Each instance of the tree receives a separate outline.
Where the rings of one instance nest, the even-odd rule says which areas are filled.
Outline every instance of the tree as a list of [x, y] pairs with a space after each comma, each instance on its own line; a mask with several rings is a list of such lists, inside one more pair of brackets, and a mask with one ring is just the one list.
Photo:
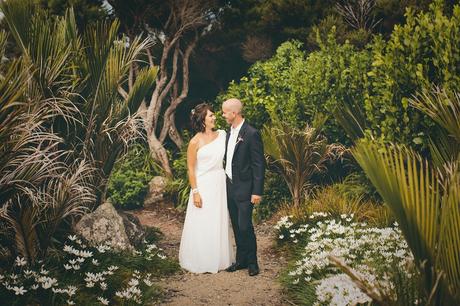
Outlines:
[[[156, 40], [157, 44], [146, 51], [148, 65], [152, 67], [158, 64], [159, 72], [155, 81], [155, 87], [150, 99], [142, 101], [140, 109], [143, 120], [148, 142], [152, 156], [161, 163], [163, 168], [167, 174], [172, 175], [165, 144], [169, 138], [179, 149], [183, 144], [183, 140], [176, 126], [175, 119], [176, 110], [188, 95], [190, 78], [190, 57], [200, 39], [207, 33], [217, 17], [213, 10], [216, 2], [211, 0], [194, 0], [144, 1], [120, 1], [112, 0], [108, 2], [122, 22], [124, 31], [131, 36], [139, 31], [143, 31]], [[130, 73], [130, 85], [137, 74], [137, 67], [133, 66]], [[155, 48], [160, 48], [159, 52], [155, 53]], [[130, 91], [131, 85], [126, 91]]]
[[40, 5], [40, 6], [48, 11], [52, 14], [62, 16], [68, 9], [72, 8], [74, 12], [77, 25], [79, 29], [84, 29], [89, 23], [93, 23], [102, 19], [107, 19], [109, 16], [109, 12], [104, 6], [104, 0], [71, 0], [73, 1], [65, 0], [36, 0]]

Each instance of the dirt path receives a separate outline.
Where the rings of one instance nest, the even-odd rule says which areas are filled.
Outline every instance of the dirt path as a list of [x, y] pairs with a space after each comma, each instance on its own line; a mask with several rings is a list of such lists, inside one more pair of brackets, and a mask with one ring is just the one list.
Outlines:
[[[250, 277], [245, 269], [230, 273], [223, 271], [216, 274], [194, 274], [184, 271], [168, 278], [162, 284], [166, 292], [165, 298], [162, 305], [269, 305], [285, 305], [289, 304], [283, 299], [281, 287], [276, 280], [281, 268], [284, 264], [284, 258], [278, 254], [275, 254], [272, 248], [273, 226], [271, 222], [255, 225], [258, 247], [258, 257], [260, 269], [260, 274], [254, 277]], [[142, 224], [159, 228], [165, 236], [159, 243], [168, 255], [177, 259], [184, 216], [173, 209], [166, 207], [160, 207], [155, 209], [145, 209], [134, 212], [139, 218]]]

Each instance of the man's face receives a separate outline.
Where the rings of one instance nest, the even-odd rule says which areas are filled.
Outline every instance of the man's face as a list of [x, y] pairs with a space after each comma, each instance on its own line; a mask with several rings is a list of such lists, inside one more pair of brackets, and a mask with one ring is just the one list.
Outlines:
[[233, 111], [229, 108], [224, 105], [222, 107], [222, 114], [228, 124], [232, 124], [236, 116], [236, 112]]

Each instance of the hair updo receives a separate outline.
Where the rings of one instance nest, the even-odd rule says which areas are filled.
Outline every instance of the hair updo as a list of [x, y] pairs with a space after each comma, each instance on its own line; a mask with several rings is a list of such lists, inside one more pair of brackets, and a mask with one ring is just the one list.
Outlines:
[[204, 132], [206, 127], [205, 124], [205, 120], [209, 109], [212, 113], [212, 109], [210, 105], [206, 103], [201, 103], [196, 106], [191, 112], [191, 123], [192, 129], [196, 132]]

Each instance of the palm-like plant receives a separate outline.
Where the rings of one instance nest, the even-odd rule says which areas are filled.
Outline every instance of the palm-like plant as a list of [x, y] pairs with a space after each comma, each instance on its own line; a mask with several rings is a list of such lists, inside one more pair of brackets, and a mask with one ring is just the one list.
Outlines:
[[432, 159], [436, 166], [442, 171], [445, 165], [459, 158], [460, 150], [460, 94], [455, 92], [454, 93], [435, 87], [430, 91], [425, 92], [410, 100], [411, 105], [428, 115], [438, 124], [440, 128], [436, 137], [430, 139], [429, 146]]
[[[460, 209], [458, 201], [460, 197], [459, 170], [460, 162], [456, 161], [447, 177], [442, 178], [439, 172], [412, 150], [402, 146], [386, 145], [370, 140], [361, 140], [352, 151], [354, 156], [391, 210], [399, 225], [405, 237], [424, 278], [424, 282], [427, 296], [436, 291], [430, 304], [437, 305], [455, 300], [459, 303], [460, 277]], [[444, 272], [446, 277], [440, 278]]]
[[437, 305], [460, 304], [460, 155], [456, 148], [460, 148], [460, 99], [458, 94], [452, 94], [438, 89], [430, 94], [422, 94], [410, 103], [428, 115], [444, 129], [445, 136], [431, 141], [432, 162], [424, 159], [412, 150], [402, 146], [381, 143], [371, 140], [360, 140], [353, 150], [353, 154], [393, 213], [411, 249], [424, 281], [424, 286], [428, 304]]
[[[129, 42], [117, 39], [118, 22], [102, 22], [87, 30], [83, 36], [78, 33], [72, 10], [63, 17], [52, 17], [42, 10], [35, 10], [33, 1], [15, 0], [0, 3], [0, 7], [9, 30], [21, 53], [18, 59], [0, 65], [0, 224], [3, 246], [9, 246], [13, 255], [19, 254], [32, 261], [45, 254], [51, 240], [67, 221], [89, 209], [103, 198], [107, 179], [118, 156], [140, 133], [136, 110], [144, 97], [154, 84], [155, 69], [140, 69], [136, 82], [127, 86], [129, 68], [150, 41], [137, 39]], [[0, 32], [0, 58], [3, 58], [6, 42], [6, 33]]]
[[[93, 188], [89, 179], [92, 170], [88, 162], [81, 160], [76, 164], [70, 166], [63, 162], [68, 153], [57, 148], [61, 140], [57, 135], [46, 131], [46, 121], [58, 115], [69, 116], [71, 109], [62, 104], [60, 108], [52, 101], [46, 99], [40, 100], [32, 96], [28, 96], [29, 66], [21, 58], [0, 66], [3, 74], [0, 80], [0, 218], [3, 245], [9, 245], [11, 254], [19, 254], [32, 262], [46, 250], [56, 229], [66, 217], [80, 213], [90, 204], [94, 202]], [[5, 32], [0, 32], [0, 57], [4, 56], [5, 45], [7, 36]], [[40, 108], [34, 105], [40, 103]]]
[[143, 50], [151, 44], [151, 40], [136, 38], [131, 41], [118, 38], [119, 22], [100, 22], [93, 26], [87, 28], [83, 36], [78, 32], [74, 16], [71, 10], [63, 17], [50, 17], [45, 11], [34, 9], [34, 2], [29, 0], [16, 0], [2, 3], [1, 7], [10, 31], [21, 51], [25, 62], [29, 63], [32, 77], [29, 83], [30, 90], [44, 99], [50, 99], [56, 103], [62, 105], [68, 102], [78, 110], [73, 117], [57, 116], [52, 123], [52, 128], [60, 136], [64, 138], [63, 145], [66, 150], [73, 150], [75, 158], [83, 156], [93, 162], [99, 171], [96, 177], [98, 199], [96, 205], [104, 200], [108, 178], [116, 160], [132, 141], [141, 135], [140, 129], [141, 121], [136, 113], [141, 103], [154, 84], [157, 69], [140, 69], [135, 82], [128, 85], [130, 68], [138, 59]]
[[326, 139], [320, 133], [321, 122], [317, 128], [308, 125], [303, 129], [296, 129], [285, 123], [281, 122], [274, 126], [265, 126], [262, 133], [265, 150], [270, 164], [276, 168], [286, 182], [292, 197], [294, 206], [299, 206], [308, 194], [308, 188], [311, 177], [315, 174], [324, 170], [327, 161], [336, 157], [344, 150], [341, 146], [333, 144], [328, 144]]

